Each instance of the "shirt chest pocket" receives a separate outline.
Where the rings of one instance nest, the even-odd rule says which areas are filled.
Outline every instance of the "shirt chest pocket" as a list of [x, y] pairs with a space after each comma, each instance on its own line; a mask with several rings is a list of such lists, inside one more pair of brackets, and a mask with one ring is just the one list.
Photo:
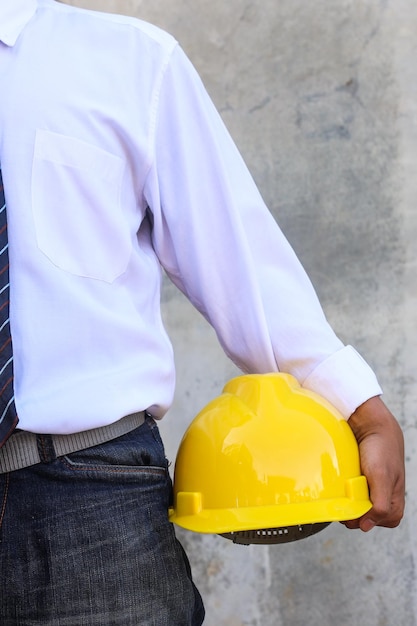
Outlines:
[[125, 270], [130, 257], [132, 244], [127, 220], [123, 213], [121, 203], [121, 192], [124, 167], [123, 159], [88, 143], [48, 131], [37, 130], [32, 176], [32, 205], [38, 247], [56, 267], [75, 275], [112, 282]]

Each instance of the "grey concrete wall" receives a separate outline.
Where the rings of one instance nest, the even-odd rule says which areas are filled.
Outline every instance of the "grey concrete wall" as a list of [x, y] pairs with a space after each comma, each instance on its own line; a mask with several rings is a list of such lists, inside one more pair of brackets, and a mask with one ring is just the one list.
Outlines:
[[[416, 511], [417, 422], [416, 343], [417, 314], [416, 243], [417, 231], [417, 3], [413, 0], [257, 0], [72, 0], [80, 6], [134, 15], [162, 26], [177, 37], [193, 61], [244, 156], [266, 200], [308, 270], [332, 325], [344, 340], [354, 344], [373, 365], [385, 390], [385, 399], [404, 426], [407, 447], [408, 509], [401, 527], [395, 530], [376, 529], [367, 536], [335, 524], [316, 536], [299, 543], [272, 547], [238, 547], [219, 537], [179, 533], [191, 557], [195, 578], [206, 600], [207, 626], [414, 626], [417, 621], [417, 588], [414, 562], [417, 552], [417, 534], [413, 523]], [[178, 388], [174, 406], [161, 425], [169, 457], [173, 460], [181, 435], [196, 412], [220, 390], [225, 381], [237, 372], [219, 350], [212, 331], [172, 286], [166, 284], [163, 313], [175, 347], [178, 370]]]

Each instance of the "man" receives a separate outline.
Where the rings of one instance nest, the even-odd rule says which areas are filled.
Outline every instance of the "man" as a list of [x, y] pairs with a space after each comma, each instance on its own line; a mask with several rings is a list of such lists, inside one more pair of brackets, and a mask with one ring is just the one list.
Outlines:
[[403, 437], [396, 421], [379, 397], [382, 392], [372, 371], [352, 347], [344, 346], [329, 327], [309, 280], [263, 202], [241, 158], [189, 61], [173, 38], [150, 25], [128, 18], [82, 11], [50, 0], [1, 0], [0, 9], [0, 157], [8, 219], [11, 296], [10, 317], [14, 355], [14, 385], [18, 427], [0, 450], [1, 540], [1, 624], [174, 626], [202, 624], [204, 612], [199, 594], [192, 583], [188, 563], [167, 519], [170, 485], [164, 453], [155, 420], [162, 417], [171, 403], [174, 385], [173, 353], [160, 319], [160, 266], [213, 326], [226, 353], [245, 372], [288, 371], [303, 385], [328, 398], [347, 418], [360, 444], [362, 468], [369, 481], [373, 509], [347, 526], [367, 531], [376, 525], [395, 527], [401, 519], [404, 503]]

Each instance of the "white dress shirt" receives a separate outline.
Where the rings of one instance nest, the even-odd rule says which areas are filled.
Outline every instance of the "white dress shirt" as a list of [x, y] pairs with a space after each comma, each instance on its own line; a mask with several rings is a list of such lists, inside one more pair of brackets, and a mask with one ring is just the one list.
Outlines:
[[131, 412], [148, 409], [161, 418], [172, 402], [175, 378], [172, 348], [160, 318], [161, 266], [215, 329], [226, 354], [245, 372], [287, 371], [297, 377], [303, 386], [326, 396], [347, 418], [360, 403], [382, 392], [372, 371], [352, 347], [344, 346], [329, 326], [308, 278], [265, 205], [236, 148], [189, 61], [171, 35], [136, 19], [81, 10], [49, 0], [0, 0], [0, 156], [9, 217], [11, 321], [15, 359], [15, 385], [16, 403], [22, 429], [38, 432], [67, 433], [108, 424]]

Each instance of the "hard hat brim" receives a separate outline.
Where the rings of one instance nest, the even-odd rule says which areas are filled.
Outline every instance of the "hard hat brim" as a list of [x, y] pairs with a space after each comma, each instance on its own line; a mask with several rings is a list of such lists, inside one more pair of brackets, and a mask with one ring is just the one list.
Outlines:
[[340, 521], [345, 521], [358, 518], [365, 514], [373, 506], [369, 500], [353, 501], [347, 497], [325, 501], [302, 503], [295, 503], [288, 505], [277, 505], [257, 507], [244, 507], [232, 509], [203, 509], [183, 515], [179, 510], [170, 509], [169, 515], [170, 521], [185, 529], [200, 533], [217, 534], [273, 527], [293, 526], [298, 525]]

